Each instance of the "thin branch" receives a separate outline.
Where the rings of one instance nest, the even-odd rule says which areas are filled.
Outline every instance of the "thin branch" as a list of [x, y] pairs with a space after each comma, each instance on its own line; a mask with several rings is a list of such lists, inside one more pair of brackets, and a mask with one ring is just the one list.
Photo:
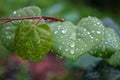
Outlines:
[[41, 21], [42, 17], [40, 16], [38, 20], [33, 26], [35, 26]]
[[2, 22], [1, 21], [0, 24], [5, 24], [5, 23], [17, 20], [28, 20], [35, 19], [39, 19], [35, 24], [35, 25], [39, 23], [38, 22], [42, 19], [46, 20], [57, 21], [64, 22], [64, 20], [63, 19], [55, 18], [47, 16], [31, 16], [29, 17], [14, 18], [0, 18], [0, 22], [1, 20]]

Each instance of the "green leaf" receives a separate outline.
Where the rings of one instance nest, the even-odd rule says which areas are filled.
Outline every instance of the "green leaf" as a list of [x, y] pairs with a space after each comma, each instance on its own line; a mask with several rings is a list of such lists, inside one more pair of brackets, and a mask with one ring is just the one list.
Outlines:
[[64, 22], [62, 23], [58, 22], [50, 24], [51, 28], [53, 32], [53, 44], [52, 48], [54, 52], [64, 57], [66, 57], [70, 58], [74, 60], [76, 60], [83, 54], [91, 49], [97, 45], [103, 40], [104, 36], [104, 28], [101, 22], [101, 21], [94, 17], [86, 17], [88, 18], [83, 18], [78, 24], [77, 26], [76, 26], [69, 22]]
[[48, 25], [44, 24], [40, 23], [42, 24], [38, 24], [40, 25], [34, 27], [31, 25], [27, 25], [27, 24], [23, 26], [23, 25], [18, 27], [17, 31], [16, 29], [15, 41], [15, 45], [16, 53], [21, 57], [24, 59], [32, 60], [33, 61], [37, 61], [41, 59], [42, 57], [43, 59], [43, 56], [47, 54], [47, 53], [50, 49], [52, 44], [52, 34], [50, 29]]
[[109, 58], [111, 58], [109, 57], [117, 51], [120, 50], [120, 38], [119, 37], [113, 29], [109, 28], [105, 28], [105, 39], [102, 43], [97, 46], [91, 51], [90, 50], [90, 54], [98, 57]]
[[120, 64], [120, 51], [118, 51], [115, 53], [107, 60], [108, 62], [109, 63], [114, 66], [118, 66], [116, 65]]
[[7, 25], [8, 26], [4, 25], [0, 31], [0, 39], [2, 43], [2, 45], [6, 47], [8, 50], [13, 52], [14, 50], [14, 38], [15, 32], [17, 27], [15, 26], [13, 26], [9, 24], [9, 26]]
[[[41, 11], [39, 7], [33, 6], [28, 6], [30, 7], [25, 7], [15, 11], [10, 15], [10, 17], [15, 18], [27, 17], [32, 16], [40, 16]], [[23, 24], [34, 23], [36, 21], [34, 20], [26, 20], [20, 21], [21, 20], [17, 21], [12, 21], [13, 25], [15, 25], [15, 26], [22, 22]]]
[[[33, 25], [35, 20], [31, 21], [27, 20], [23, 21], [22, 22], [20, 21], [13, 21], [4, 25], [0, 26], [0, 39], [3, 45], [9, 50], [13, 52], [14, 50], [14, 37], [17, 26], [19, 26], [19, 22], [20, 23], [24, 26], [24, 24], [29, 24], [33, 23]], [[13, 18], [18, 18], [32, 16], [39, 16], [41, 12], [41, 11], [38, 7], [34, 6], [29, 6], [31, 7], [26, 7], [15, 11], [9, 16]]]

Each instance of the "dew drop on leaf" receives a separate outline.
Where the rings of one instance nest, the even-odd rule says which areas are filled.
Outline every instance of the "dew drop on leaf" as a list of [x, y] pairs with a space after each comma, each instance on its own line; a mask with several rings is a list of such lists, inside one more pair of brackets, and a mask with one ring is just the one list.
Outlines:
[[74, 50], [72, 48], [70, 51], [71, 54], [74, 54]]
[[97, 31], [97, 34], [101, 34], [101, 31]]
[[70, 46], [71, 47], [75, 47], [75, 43], [71, 43]]
[[57, 34], [58, 32], [59, 31], [54, 31], [54, 34]]
[[68, 49], [65, 49], [65, 51], [68, 51]]
[[16, 14], [16, 11], [14, 11], [13, 14]]
[[67, 31], [67, 29], [65, 29], [61, 31], [64, 35]]

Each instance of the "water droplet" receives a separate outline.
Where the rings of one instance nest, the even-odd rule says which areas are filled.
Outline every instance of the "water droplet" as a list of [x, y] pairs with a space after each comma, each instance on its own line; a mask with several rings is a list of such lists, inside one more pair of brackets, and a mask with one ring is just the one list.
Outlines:
[[92, 39], [91, 42], [94, 42]]
[[90, 36], [91, 39], [93, 39], [93, 36]]
[[98, 41], [98, 39], [94, 39], [97, 41]]
[[67, 31], [67, 29], [65, 29], [61, 31], [64, 35]]
[[57, 34], [58, 32], [59, 31], [54, 31], [54, 34]]
[[59, 49], [61, 50], [62, 48], [60, 45]]
[[79, 42], [81, 39], [78, 39]]
[[101, 34], [101, 32], [99, 31], [97, 31], [97, 34]]
[[87, 45], [84, 46], [87, 47]]
[[10, 29], [10, 27], [6, 27], [6, 29]]
[[86, 32], [89, 34], [90, 34], [90, 32]]
[[13, 14], [16, 14], [16, 11], [14, 11]]
[[8, 39], [11, 39], [11, 36], [7, 36]]
[[75, 38], [71, 36], [70, 35], [69, 39], [74, 40], [75, 40]]
[[96, 31], [91, 31], [93, 33]]
[[105, 42], [105, 44], [108, 44], [108, 42]]
[[62, 59], [64, 57], [60, 56], [58, 56]]
[[60, 30], [62, 26], [59, 25], [58, 28], [58, 30]]
[[71, 54], [74, 54], [74, 50], [72, 48], [70, 51]]
[[98, 25], [101, 23], [97, 22]]
[[65, 51], [68, 51], [68, 49], [65, 49]]
[[70, 46], [71, 47], [75, 47], [75, 43], [71, 43]]
[[85, 27], [83, 30], [84, 31], [86, 31]]

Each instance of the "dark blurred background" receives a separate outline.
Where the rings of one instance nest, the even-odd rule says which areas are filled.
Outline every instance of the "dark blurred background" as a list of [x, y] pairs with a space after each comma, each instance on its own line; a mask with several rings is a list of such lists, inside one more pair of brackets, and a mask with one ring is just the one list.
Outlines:
[[[48, 55], [42, 60], [36, 63], [35, 63], [28, 61], [21, 60], [18, 56], [13, 53], [9, 53], [9, 51], [1, 45], [1, 41], [0, 44], [0, 80], [120, 80], [120, 66], [114, 67], [108, 64], [103, 60], [100, 58], [94, 57], [86, 53], [86, 54], [80, 57], [80, 59], [76, 62], [74, 62], [68, 59], [59, 58], [52, 53], [48, 53]], [[116, 30], [116, 31], [120, 37], [120, 32], [119, 28], [120, 22], [120, 9], [120, 0], [0, 0], [0, 17], [7, 17], [15, 10], [28, 6], [34, 5], [40, 7], [42, 11], [42, 15], [51, 16], [55, 17], [62, 18], [68, 21], [71, 21], [76, 24], [81, 18], [89, 16], [95, 16], [99, 18], [107, 27], [111, 27]]]

